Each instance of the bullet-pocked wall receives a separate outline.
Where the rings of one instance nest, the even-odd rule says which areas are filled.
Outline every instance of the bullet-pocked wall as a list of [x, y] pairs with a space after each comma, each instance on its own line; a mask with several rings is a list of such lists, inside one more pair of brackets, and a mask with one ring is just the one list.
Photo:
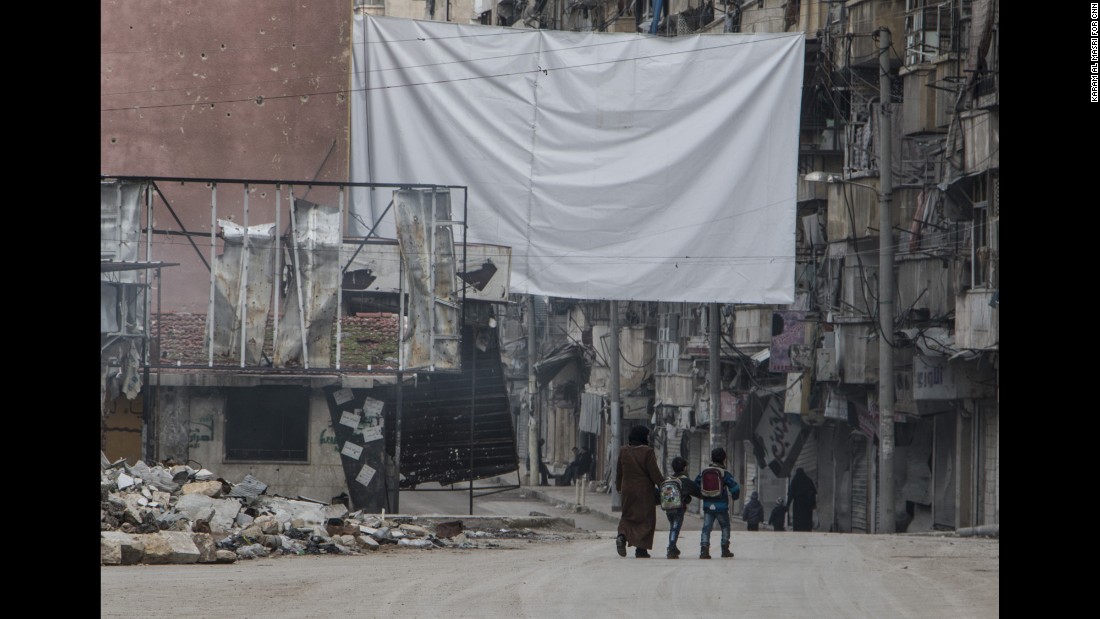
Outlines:
[[193, 468], [205, 468], [232, 483], [240, 483], [248, 474], [268, 485], [267, 494], [296, 498], [302, 496], [326, 502], [348, 489], [330, 413], [323, 391], [312, 387], [281, 385], [277, 386], [205, 387], [163, 387], [159, 388], [157, 426], [157, 454], [159, 460], [186, 461]]
[[[350, 68], [351, 3], [314, 0], [269, 0], [263, 3], [198, 0], [154, 3], [106, 0], [100, 4], [101, 69], [100, 74], [100, 170], [102, 175], [333, 181], [347, 180], [350, 125], [347, 95]], [[207, 312], [208, 270], [183, 234], [211, 234], [211, 192], [200, 183], [183, 187], [161, 187], [178, 220], [165, 211], [158, 195], [154, 229], [169, 232], [155, 236], [151, 259], [179, 264], [160, 287], [165, 311]], [[252, 193], [250, 225], [272, 220], [272, 189], [262, 188]], [[225, 190], [218, 197], [218, 216], [241, 222], [240, 192]], [[316, 189], [307, 196], [313, 202], [335, 204], [335, 199]]]

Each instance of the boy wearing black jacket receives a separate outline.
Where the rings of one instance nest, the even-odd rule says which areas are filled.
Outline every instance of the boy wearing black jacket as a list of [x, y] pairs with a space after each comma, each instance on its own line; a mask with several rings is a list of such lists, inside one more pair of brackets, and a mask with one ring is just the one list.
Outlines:
[[695, 484], [686, 474], [687, 461], [681, 457], [677, 457], [672, 460], [673, 478], [679, 479], [681, 486], [681, 495], [684, 501], [679, 509], [665, 511], [669, 524], [669, 541], [666, 555], [666, 559], [679, 559], [680, 551], [676, 545], [685, 515], [686, 507], [692, 496], [701, 498], [701, 494]]

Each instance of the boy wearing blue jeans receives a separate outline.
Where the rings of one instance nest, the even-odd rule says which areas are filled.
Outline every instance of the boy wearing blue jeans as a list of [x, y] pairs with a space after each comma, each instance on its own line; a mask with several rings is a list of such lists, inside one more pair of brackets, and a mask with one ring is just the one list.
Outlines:
[[709, 547], [711, 531], [716, 519], [721, 527], [721, 558], [731, 558], [735, 555], [730, 551], [730, 531], [729, 500], [738, 498], [740, 493], [739, 485], [730, 472], [725, 469], [726, 453], [722, 447], [712, 449], [710, 465], [702, 470], [695, 480], [703, 496], [703, 523], [701, 537], [700, 559], [710, 559]]
[[680, 551], [677, 547], [677, 542], [684, 518], [687, 505], [693, 496], [701, 498], [697, 487], [685, 473], [687, 462], [683, 457], [675, 457], [671, 463], [673, 473], [672, 477], [680, 479], [682, 503], [679, 509], [665, 511], [669, 524], [669, 538], [666, 559], [679, 559]]

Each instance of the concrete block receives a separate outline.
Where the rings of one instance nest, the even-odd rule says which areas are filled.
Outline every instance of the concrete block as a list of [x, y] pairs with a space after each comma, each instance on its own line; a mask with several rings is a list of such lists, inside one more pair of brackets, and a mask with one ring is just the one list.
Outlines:
[[158, 533], [141, 535], [145, 548], [145, 554], [141, 563], [150, 564], [167, 564], [171, 563], [172, 547], [168, 540]]
[[175, 507], [176, 511], [186, 515], [192, 523], [200, 519], [206, 520], [210, 524], [211, 532], [216, 534], [227, 531], [231, 528], [241, 508], [240, 500], [233, 499], [217, 499], [201, 494], [186, 494], [178, 497]]
[[199, 554], [197, 561], [199, 563], [213, 563], [217, 562], [216, 553], [217, 549], [213, 537], [207, 533], [192, 533], [191, 538], [197, 549]]
[[199, 558], [199, 550], [192, 538], [193, 534], [184, 532], [170, 531], [160, 531], [162, 532], [143, 535], [145, 544], [145, 554], [143, 562], [147, 564], [189, 564], [196, 563]]
[[338, 535], [333, 537], [333, 540], [337, 543], [348, 548], [358, 548], [358, 543], [356, 537], [352, 535]]
[[219, 549], [215, 551], [216, 563], [223, 564], [233, 563], [237, 561], [237, 557], [236, 553], [230, 550]]
[[291, 500], [278, 497], [272, 497], [263, 503], [269, 511], [273, 512], [281, 521], [288, 515], [292, 522], [300, 520], [300, 524], [294, 524], [295, 528], [322, 528], [328, 519], [322, 508], [327, 506], [309, 502]]
[[338, 503], [339, 504], [334, 504], [319, 506], [326, 520], [330, 518], [342, 518], [349, 513], [346, 506]]
[[431, 532], [427, 529], [423, 527], [406, 523], [399, 525], [399, 529], [407, 534], [420, 537], [427, 537], [431, 535]]
[[117, 485], [119, 490], [123, 490], [130, 487], [135, 485], [137, 483], [135, 478], [125, 473], [120, 473], [117, 479]]
[[271, 535], [277, 535], [281, 530], [281, 522], [273, 515], [261, 515], [254, 519], [253, 524], [259, 527], [264, 534]]
[[137, 536], [117, 531], [106, 531], [101, 533], [101, 538], [105, 540], [109, 540], [119, 545], [121, 565], [130, 565], [142, 563], [145, 548], [143, 541]]
[[223, 487], [220, 481], [214, 480], [208, 481], [198, 481], [184, 484], [181, 491], [183, 495], [196, 494], [200, 494], [214, 498], [218, 498], [222, 497]]
[[380, 546], [379, 542], [378, 542], [369, 535], [362, 535], [357, 537], [357, 540], [360, 547], [365, 548], [369, 550], [377, 550]]

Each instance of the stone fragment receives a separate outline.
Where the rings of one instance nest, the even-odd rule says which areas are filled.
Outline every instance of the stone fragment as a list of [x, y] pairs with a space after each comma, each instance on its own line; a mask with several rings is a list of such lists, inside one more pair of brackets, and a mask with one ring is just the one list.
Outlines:
[[169, 473], [172, 477], [173, 482], [181, 486], [186, 483], [195, 473], [189, 466], [183, 465], [177, 465], [169, 468]]
[[422, 537], [426, 537], [432, 534], [427, 528], [419, 526], [405, 523], [400, 525], [399, 529], [407, 534]]
[[343, 546], [350, 548], [356, 548], [358, 544], [356, 537], [352, 535], [338, 535], [333, 538], [335, 542]]
[[161, 490], [169, 492], [176, 492], [180, 486], [172, 481], [172, 476], [167, 470], [160, 466], [154, 467], [150, 467], [140, 459], [131, 469], [130, 473]]
[[263, 515], [254, 519], [253, 524], [259, 527], [264, 534], [273, 535], [278, 534], [281, 530], [281, 525], [278, 519], [273, 515]]
[[380, 546], [379, 542], [378, 542], [369, 535], [362, 535], [357, 537], [358, 544], [362, 547], [371, 550], [377, 550]]
[[435, 535], [440, 538], [452, 538], [463, 532], [463, 525], [462, 521], [455, 520], [457, 521], [451, 521], [438, 523], [435, 528]]
[[216, 562], [221, 564], [234, 563], [238, 558], [236, 552], [229, 550], [219, 549], [215, 551]]
[[404, 539], [399, 539], [398, 544], [402, 546], [409, 546], [419, 548], [429, 548], [433, 547], [432, 542], [426, 539], [412, 539], [406, 538]]
[[216, 563], [217, 559], [216, 555], [217, 549], [213, 537], [208, 533], [192, 533], [191, 537], [198, 551], [199, 555], [197, 561], [199, 563]]
[[262, 537], [264, 535], [262, 529], [254, 523], [238, 532], [240, 536], [252, 542], [258, 542]]
[[214, 498], [221, 498], [223, 488], [221, 482], [214, 480], [208, 481], [199, 481], [184, 484], [181, 490], [182, 494], [186, 495], [193, 494], [202, 494]]
[[145, 550], [144, 542], [137, 536], [117, 531], [106, 531], [101, 533], [101, 558], [103, 564], [112, 565], [133, 565], [141, 563]]
[[199, 551], [189, 533], [172, 531], [162, 531], [160, 532], [146, 535], [144, 540], [145, 546], [145, 554], [142, 562], [148, 564], [186, 564], [197, 563], [199, 556]]
[[227, 531], [232, 527], [234, 520], [241, 509], [241, 503], [235, 499], [217, 499], [200, 494], [179, 495], [176, 502], [175, 510], [187, 516], [190, 521], [194, 522], [200, 519], [207, 520], [211, 528], [211, 532], [216, 534]]
[[333, 518], [342, 518], [348, 514], [348, 510], [346, 506], [342, 504], [332, 504], [321, 506], [321, 510], [326, 519]]
[[136, 481], [133, 477], [122, 472], [118, 477], [117, 482], [116, 482], [119, 490], [123, 490], [135, 485]]

